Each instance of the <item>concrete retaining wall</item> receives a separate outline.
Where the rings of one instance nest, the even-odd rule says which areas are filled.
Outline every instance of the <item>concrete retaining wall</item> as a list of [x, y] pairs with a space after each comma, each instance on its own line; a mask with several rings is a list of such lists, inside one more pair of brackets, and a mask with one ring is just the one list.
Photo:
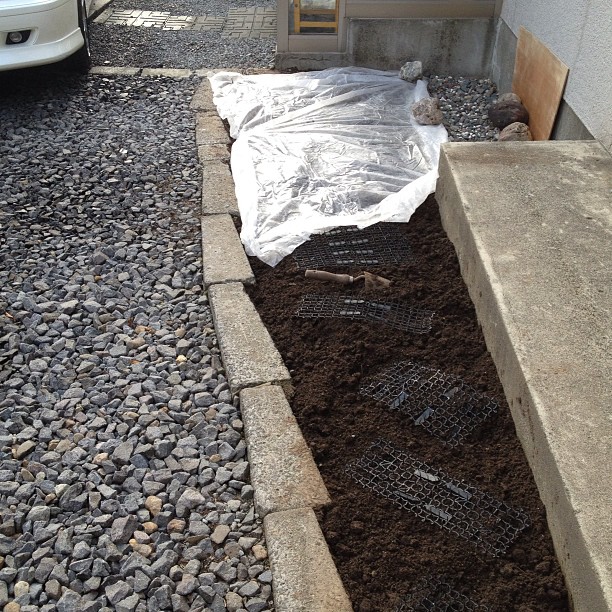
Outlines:
[[472, 77], [482, 77], [488, 74], [494, 36], [494, 24], [492, 19], [354, 19], [349, 21], [348, 32], [348, 55], [355, 65], [381, 69], [397, 69], [408, 60], [421, 60], [425, 73], [458, 75]]

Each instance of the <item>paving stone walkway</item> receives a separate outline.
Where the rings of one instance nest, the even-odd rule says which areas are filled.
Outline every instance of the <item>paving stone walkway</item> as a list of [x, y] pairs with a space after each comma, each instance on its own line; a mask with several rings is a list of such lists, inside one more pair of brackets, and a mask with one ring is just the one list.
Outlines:
[[208, 31], [220, 32], [223, 37], [232, 38], [274, 38], [276, 34], [276, 8], [251, 7], [249, 8], [229, 9], [225, 16], [204, 15], [200, 16], [176, 16], [166, 12], [135, 10], [106, 10], [95, 19], [96, 23], [107, 25], [115, 25], [156, 28], [175, 31], [179, 30]]

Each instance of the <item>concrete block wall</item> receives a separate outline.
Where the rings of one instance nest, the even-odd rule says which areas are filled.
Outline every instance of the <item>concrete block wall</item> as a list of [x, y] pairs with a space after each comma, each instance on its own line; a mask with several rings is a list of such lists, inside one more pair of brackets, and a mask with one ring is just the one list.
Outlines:
[[437, 19], [350, 19], [348, 26], [347, 52], [352, 64], [379, 69], [399, 69], [407, 60], [422, 60], [424, 72], [432, 74], [446, 74], [474, 77], [480, 77], [489, 73], [494, 37], [494, 21], [490, 18], [450, 19], [445, 18]]

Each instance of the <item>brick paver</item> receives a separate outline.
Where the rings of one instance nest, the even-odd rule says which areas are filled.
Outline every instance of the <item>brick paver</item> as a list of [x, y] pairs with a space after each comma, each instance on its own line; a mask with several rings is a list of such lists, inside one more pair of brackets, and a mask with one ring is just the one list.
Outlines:
[[275, 8], [255, 7], [248, 8], [229, 9], [226, 16], [213, 16], [209, 15], [195, 16], [174, 16], [167, 12], [132, 10], [105, 10], [94, 22], [109, 25], [117, 25], [139, 27], [149, 27], [172, 31], [183, 30], [208, 31], [221, 32], [223, 37], [234, 38], [274, 38], [276, 34], [276, 12]]

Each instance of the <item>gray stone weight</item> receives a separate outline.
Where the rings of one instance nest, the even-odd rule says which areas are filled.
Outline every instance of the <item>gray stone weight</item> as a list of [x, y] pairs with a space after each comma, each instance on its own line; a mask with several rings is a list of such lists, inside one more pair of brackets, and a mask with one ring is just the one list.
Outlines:
[[422, 70], [422, 63], [419, 61], [411, 61], [406, 63], [401, 67], [400, 72], [400, 78], [408, 82], [413, 83], [422, 78], [423, 75]]

